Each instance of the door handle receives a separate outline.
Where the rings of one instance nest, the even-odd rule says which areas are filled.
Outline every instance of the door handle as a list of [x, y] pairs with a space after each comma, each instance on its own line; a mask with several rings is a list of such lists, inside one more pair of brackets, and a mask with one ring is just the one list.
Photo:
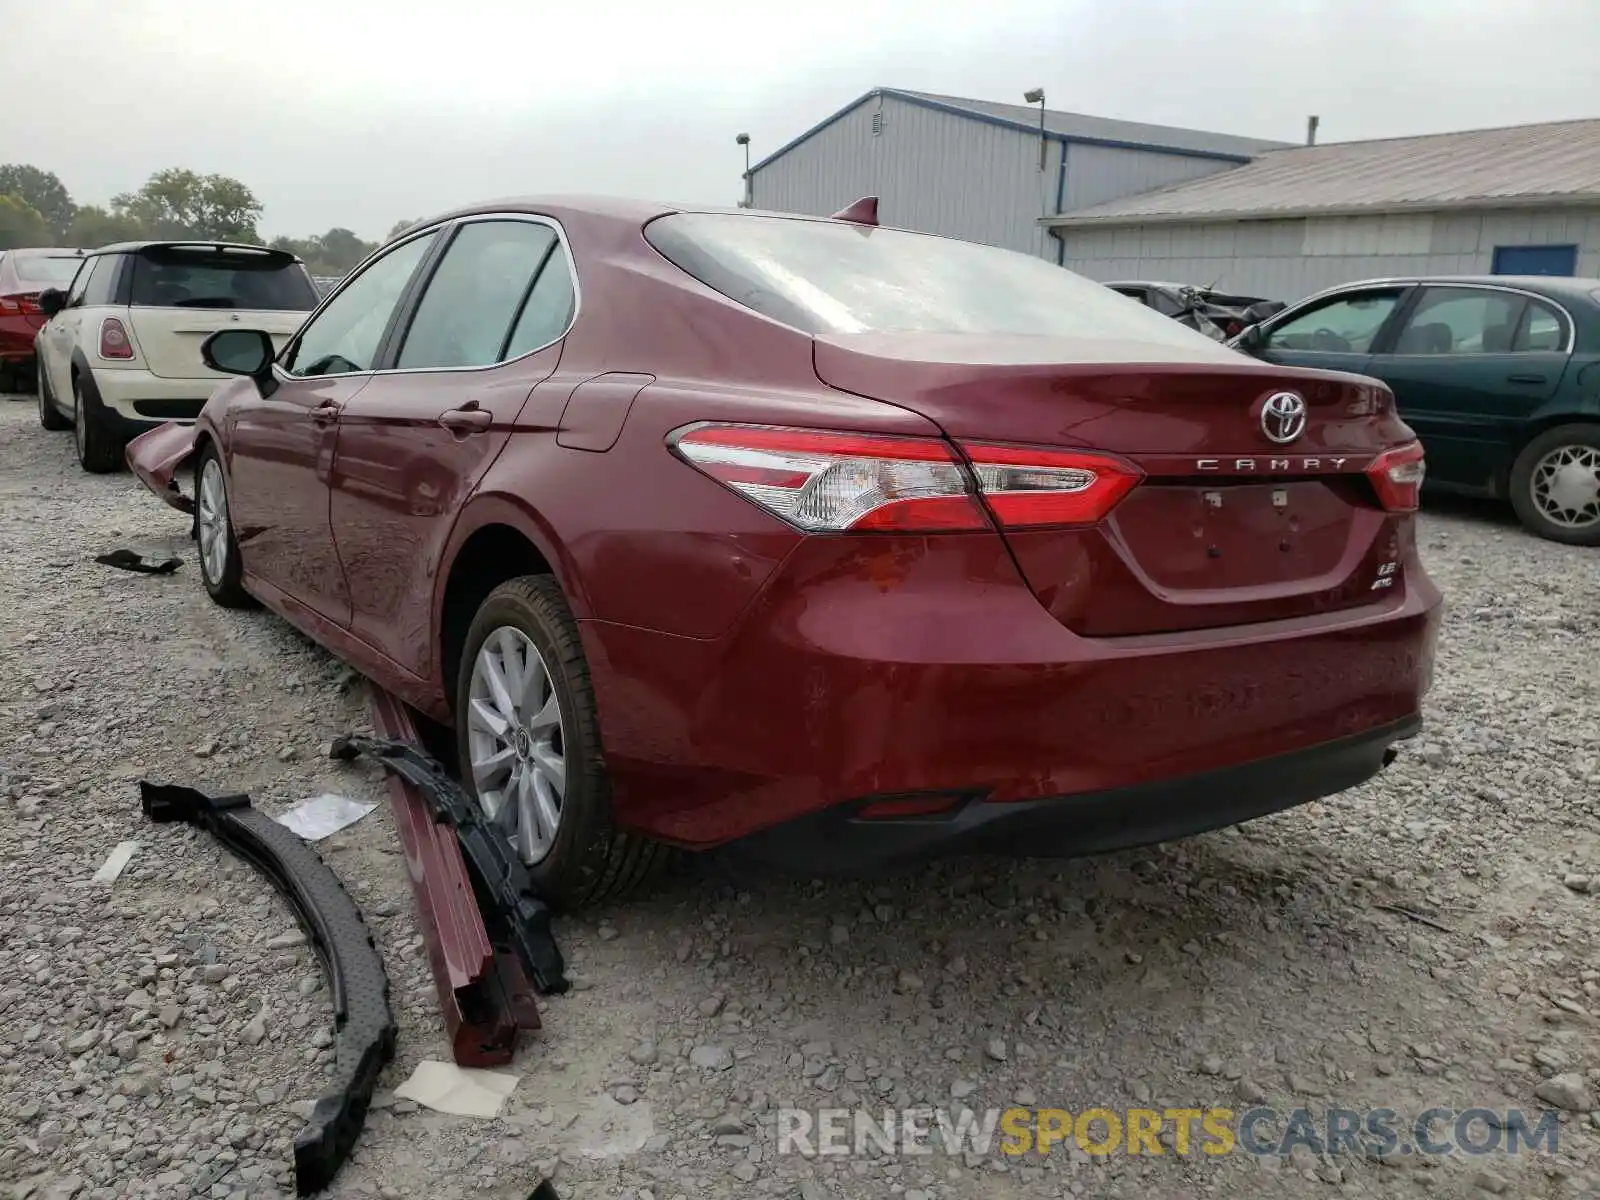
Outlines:
[[1547, 382], [1547, 377], [1540, 374], [1513, 374], [1508, 377], [1508, 382], [1522, 384], [1543, 384]]
[[443, 412], [438, 418], [439, 425], [451, 431], [464, 434], [488, 429], [492, 425], [493, 414], [472, 404]]
[[337, 420], [340, 410], [339, 405], [330, 401], [326, 401], [311, 409], [308, 414], [311, 420], [320, 424], [327, 424]]

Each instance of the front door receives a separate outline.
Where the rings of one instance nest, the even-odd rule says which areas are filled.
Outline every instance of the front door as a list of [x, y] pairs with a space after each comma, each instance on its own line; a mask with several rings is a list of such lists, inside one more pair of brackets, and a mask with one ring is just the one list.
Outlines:
[[1570, 332], [1566, 315], [1549, 303], [1516, 291], [1455, 285], [1429, 285], [1420, 292], [1392, 336], [1385, 339], [1371, 360], [1367, 372], [1385, 381], [1395, 393], [1400, 415], [1417, 433], [1426, 450], [1429, 480], [1464, 488], [1489, 491], [1508, 469], [1534, 412], [1555, 394], [1568, 361]]
[[409, 300], [384, 353], [384, 371], [342, 410], [332, 496], [332, 527], [350, 586], [355, 634], [418, 678], [431, 678], [436, 634], [430, 627], [437, 570], [458, 512], [506, 443], [532, 388], [554, 372], [573, 311], [574, 285], [568, 257], [553, 225], [539, 218], [501, 218], [467, 220], [456, 226], [427, 284]]
[[1346, 291], [1288, 311], [1270, 324], [1255, 355], [1273, 363], [1366, 374], [1373, 347], [1395, 317], [1408, 290], [1404, 285]]
[[229, 497], [244, 568], [253, 578], [278, 591], [285, 607], [347, 628], [352, 620], [349, 588], [334, 545], [329, 518], [331, 476], [343, 409], [373, 383], [373, 369], [385, 335], [414, 274], [427, 255], [435, 235], [429, 234], [401, 244], [367, 265], [316, 312], [286, 349], [274, 372], [275, 387], [266, 396], [255, 390], [230, 409], [235, 421], [230, 434]]

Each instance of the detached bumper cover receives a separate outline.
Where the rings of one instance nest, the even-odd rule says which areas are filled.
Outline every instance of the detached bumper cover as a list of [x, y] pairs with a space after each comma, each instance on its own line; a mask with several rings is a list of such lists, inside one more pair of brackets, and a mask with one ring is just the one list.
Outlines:
[[144, 485], [167, 504], [186, 513], [193, 512], [193, 501], [179, 490], [175, 477], [179, 469], [195, 452], [197, 425], [168, 423], [149, 430], [136, 437], [127, 445], [125, 456], [129, 468]]
[[563, 957], [552, 933], [550, 910], [537, 895], [528, 872], [503, 836], [486, 824], [474, 799], [432, 758], [410, 743], [349, 734], [334, 741], [331, 757], [347, 761], [363, 754], [416, 787], [426, 798], [437, 821], [452, 826], [482, 890], [479, 903], [487, 918], [504, 923], [504, 933], [536, 987], [545, 994], [560, 994], [568, 989]]
[[307, 1124], [294, 1139], [297, 1192], [303, 1197], [327, 1188], [349, 1154], [362, 1129], [378, 1076], [393, 1054], [398, 1030], [389, 1003], [389, 984], [381, 959], [360, 913], [331, 869], [293, 832], [252, 807], [248, 795], [211, 797], [191, 788], [140, 781], [143, 813], [154, 822], [182, 821], [205, 829], [268, 877], [289, 902], [306, 931], [328, 977], [335, 1018], [336, 1086], [317, 1100]]

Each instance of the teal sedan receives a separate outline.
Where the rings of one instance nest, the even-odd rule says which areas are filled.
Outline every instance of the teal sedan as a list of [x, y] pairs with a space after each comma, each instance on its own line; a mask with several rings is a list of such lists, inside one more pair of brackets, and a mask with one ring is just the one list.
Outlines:
[[1229, 345], [1268, 362], [1353, 372], [1379, 378], [1394, 391], [1400, 415], [1416, 431], [1426, 450], [1428, 487], [1508, 499], [1524, 526], [1541, 537], [1574, 545], [1600, 545], [1600, 280], [1558, 277], [1451, 277], [1369, 280], [1321, 292], [1242, 332]]

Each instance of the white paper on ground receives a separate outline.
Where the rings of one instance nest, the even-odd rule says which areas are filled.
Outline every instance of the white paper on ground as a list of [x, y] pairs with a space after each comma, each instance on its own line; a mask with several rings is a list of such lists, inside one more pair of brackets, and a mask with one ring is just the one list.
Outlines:
[[325, 793], [302, 802], [275, 819], [306, 841], [318, 841], [360, 820], [376, 807], [376, 803], [356, 801], [340, 795]]
[[393, 1091], [396, 1097], [408, 1099], [439, 1112], [487, 1119], [497, 1116], [504, 1099], [514, 1090], [520, 1080], [519, 1076], [477, 1069], [465, 1069], [448, 1062], [425, 1060], [418, 1064], [411, 1076]]
[[93, 877], [93, 883], [112, 883], [118, 878], [140, 846], [139, 841], [124, 841], [115, 846]]

